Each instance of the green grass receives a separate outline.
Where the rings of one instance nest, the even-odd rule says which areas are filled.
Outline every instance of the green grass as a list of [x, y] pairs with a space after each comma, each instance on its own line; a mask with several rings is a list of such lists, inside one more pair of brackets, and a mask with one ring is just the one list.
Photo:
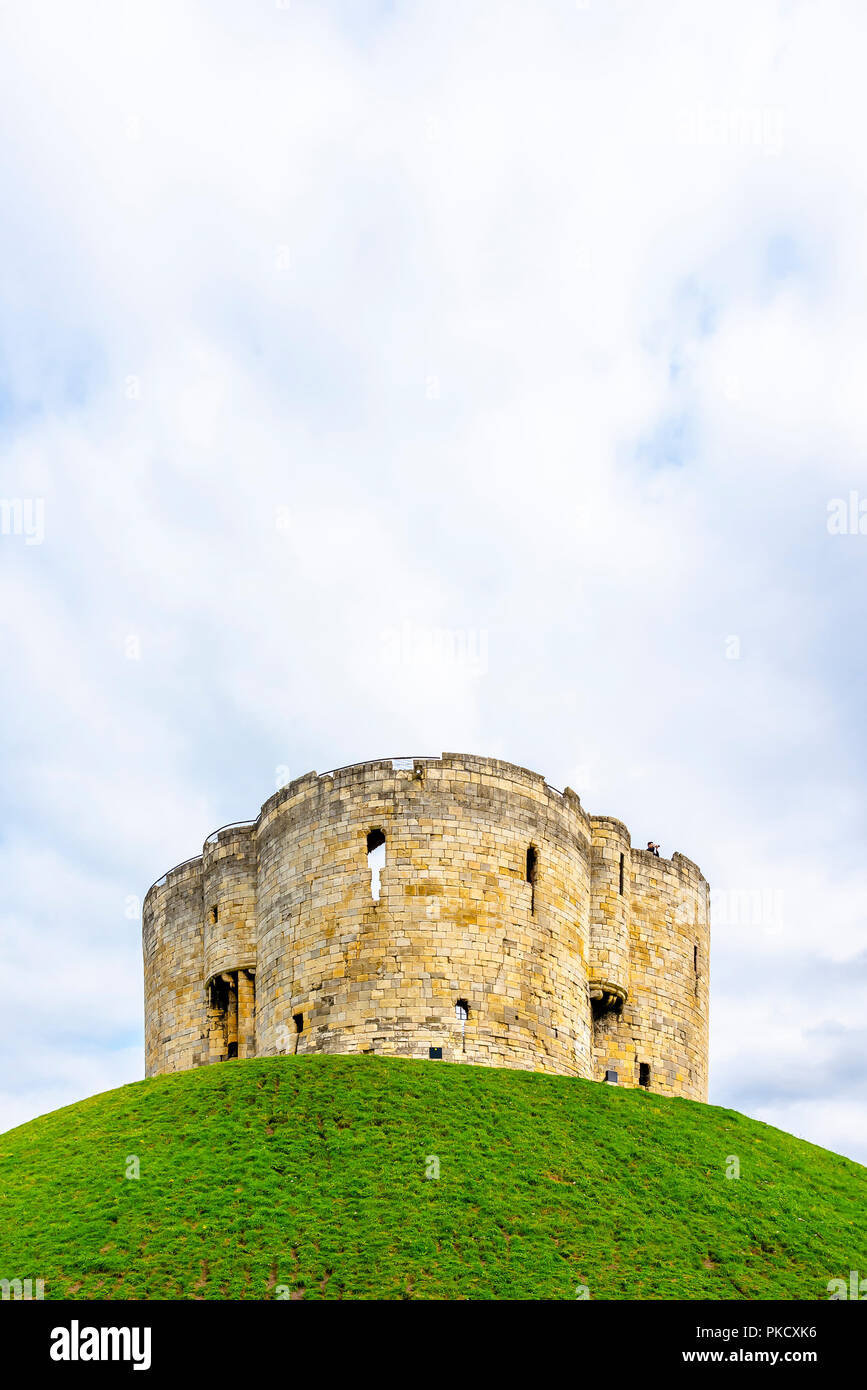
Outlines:
[[[0, 1136], [0, 1278], [44, 1278], [46, 1298], [455, 1298], [574, 1299], [581, 1284], [593, 1299], [827, 1299], [827, 1281], [867, 1267], [866, 1168], [732, 1111], [567, 1078], [509, 1070], [367, 1057], [312, 1056], [247, 1060], [142, 1081], [54, 1112]], [[740, 1179], [725, 1178], [728, 1155], [740, 1158]], [[439, 1157], [439, 1180], [425, 1177], [431, 1155]], [[139, 1179], [125, 1177], [130, 1155], [139, 1159]]]

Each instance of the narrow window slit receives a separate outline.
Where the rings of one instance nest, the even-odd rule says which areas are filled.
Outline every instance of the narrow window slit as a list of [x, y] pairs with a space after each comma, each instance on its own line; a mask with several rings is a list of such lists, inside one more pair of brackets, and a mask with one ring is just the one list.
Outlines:
[[624, 869], [625, 857], [624, 853], [621, 852], [619, 862], [619, 893], [622, 895], [624, 891]]
[[538, 860], [538, 855], [536, 847], [532, 844], [527, 848], [526, 859], [526, 880], [531, 886], [531, 913], [535, 912], [535, 890], [537, 878]]
[[301, 1034], [303, 1030], [303, 1013], [300, 1012], [293, 1015], [293, 1020], [296, 1032], [294, 1051], [297, 1054]]
[[367, 860], [371, 875], [371, 894], [373, 901], [379, 901], [381, 890], [381, 871], [385, 867], [386, 859], [385, 836], [383, 831], [378, 827], [370, 830], [367, 836]]

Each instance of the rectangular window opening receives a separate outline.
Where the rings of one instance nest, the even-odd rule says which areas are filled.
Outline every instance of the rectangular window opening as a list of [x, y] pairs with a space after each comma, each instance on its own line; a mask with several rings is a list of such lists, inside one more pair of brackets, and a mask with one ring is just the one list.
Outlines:
[[455, 1007], [456, 1016], [461, 1024], [461, 1051], [466, 1054], [466, 1022], [469, 1017], [469, 1005], [467, 999], [457, 999]]
[[651, 1076], [651, 1071], [650, 1064], [646, 1063], [639, 1063], [639, 1085], [648, 1089], [650, 1088]]

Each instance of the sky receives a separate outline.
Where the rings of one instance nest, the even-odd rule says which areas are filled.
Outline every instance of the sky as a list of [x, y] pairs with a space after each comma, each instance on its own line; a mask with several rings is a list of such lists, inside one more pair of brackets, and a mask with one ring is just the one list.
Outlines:
[[9, 0], [0, 9], [0, 606], [4, 636], [0, 686], [0, 966], [4, 987], [0, 1128], [143, 1076], [140, 906], [148, 885], [226, 822], [250, 818], [287, 778], [369, 759], [457, 751], [507, 758], [578, 792], [585, 807], [698, 862], [712, 886], [711, 1099], [867, 1163], [867, 897], [864, 698], [867, 537], [867, 310], [865, 17], [860, 0], [732, 0], [724, 6], [632, 0], [155, 1]]

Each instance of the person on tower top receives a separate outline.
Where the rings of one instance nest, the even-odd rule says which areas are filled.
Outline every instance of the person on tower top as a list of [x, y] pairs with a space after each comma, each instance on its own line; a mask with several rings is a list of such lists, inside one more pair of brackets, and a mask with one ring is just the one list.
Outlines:
[[653, 842], [648, 839], [647, 846], [647, 850], [653, 854], [657, 857], [659, 857], [659, 844]]

